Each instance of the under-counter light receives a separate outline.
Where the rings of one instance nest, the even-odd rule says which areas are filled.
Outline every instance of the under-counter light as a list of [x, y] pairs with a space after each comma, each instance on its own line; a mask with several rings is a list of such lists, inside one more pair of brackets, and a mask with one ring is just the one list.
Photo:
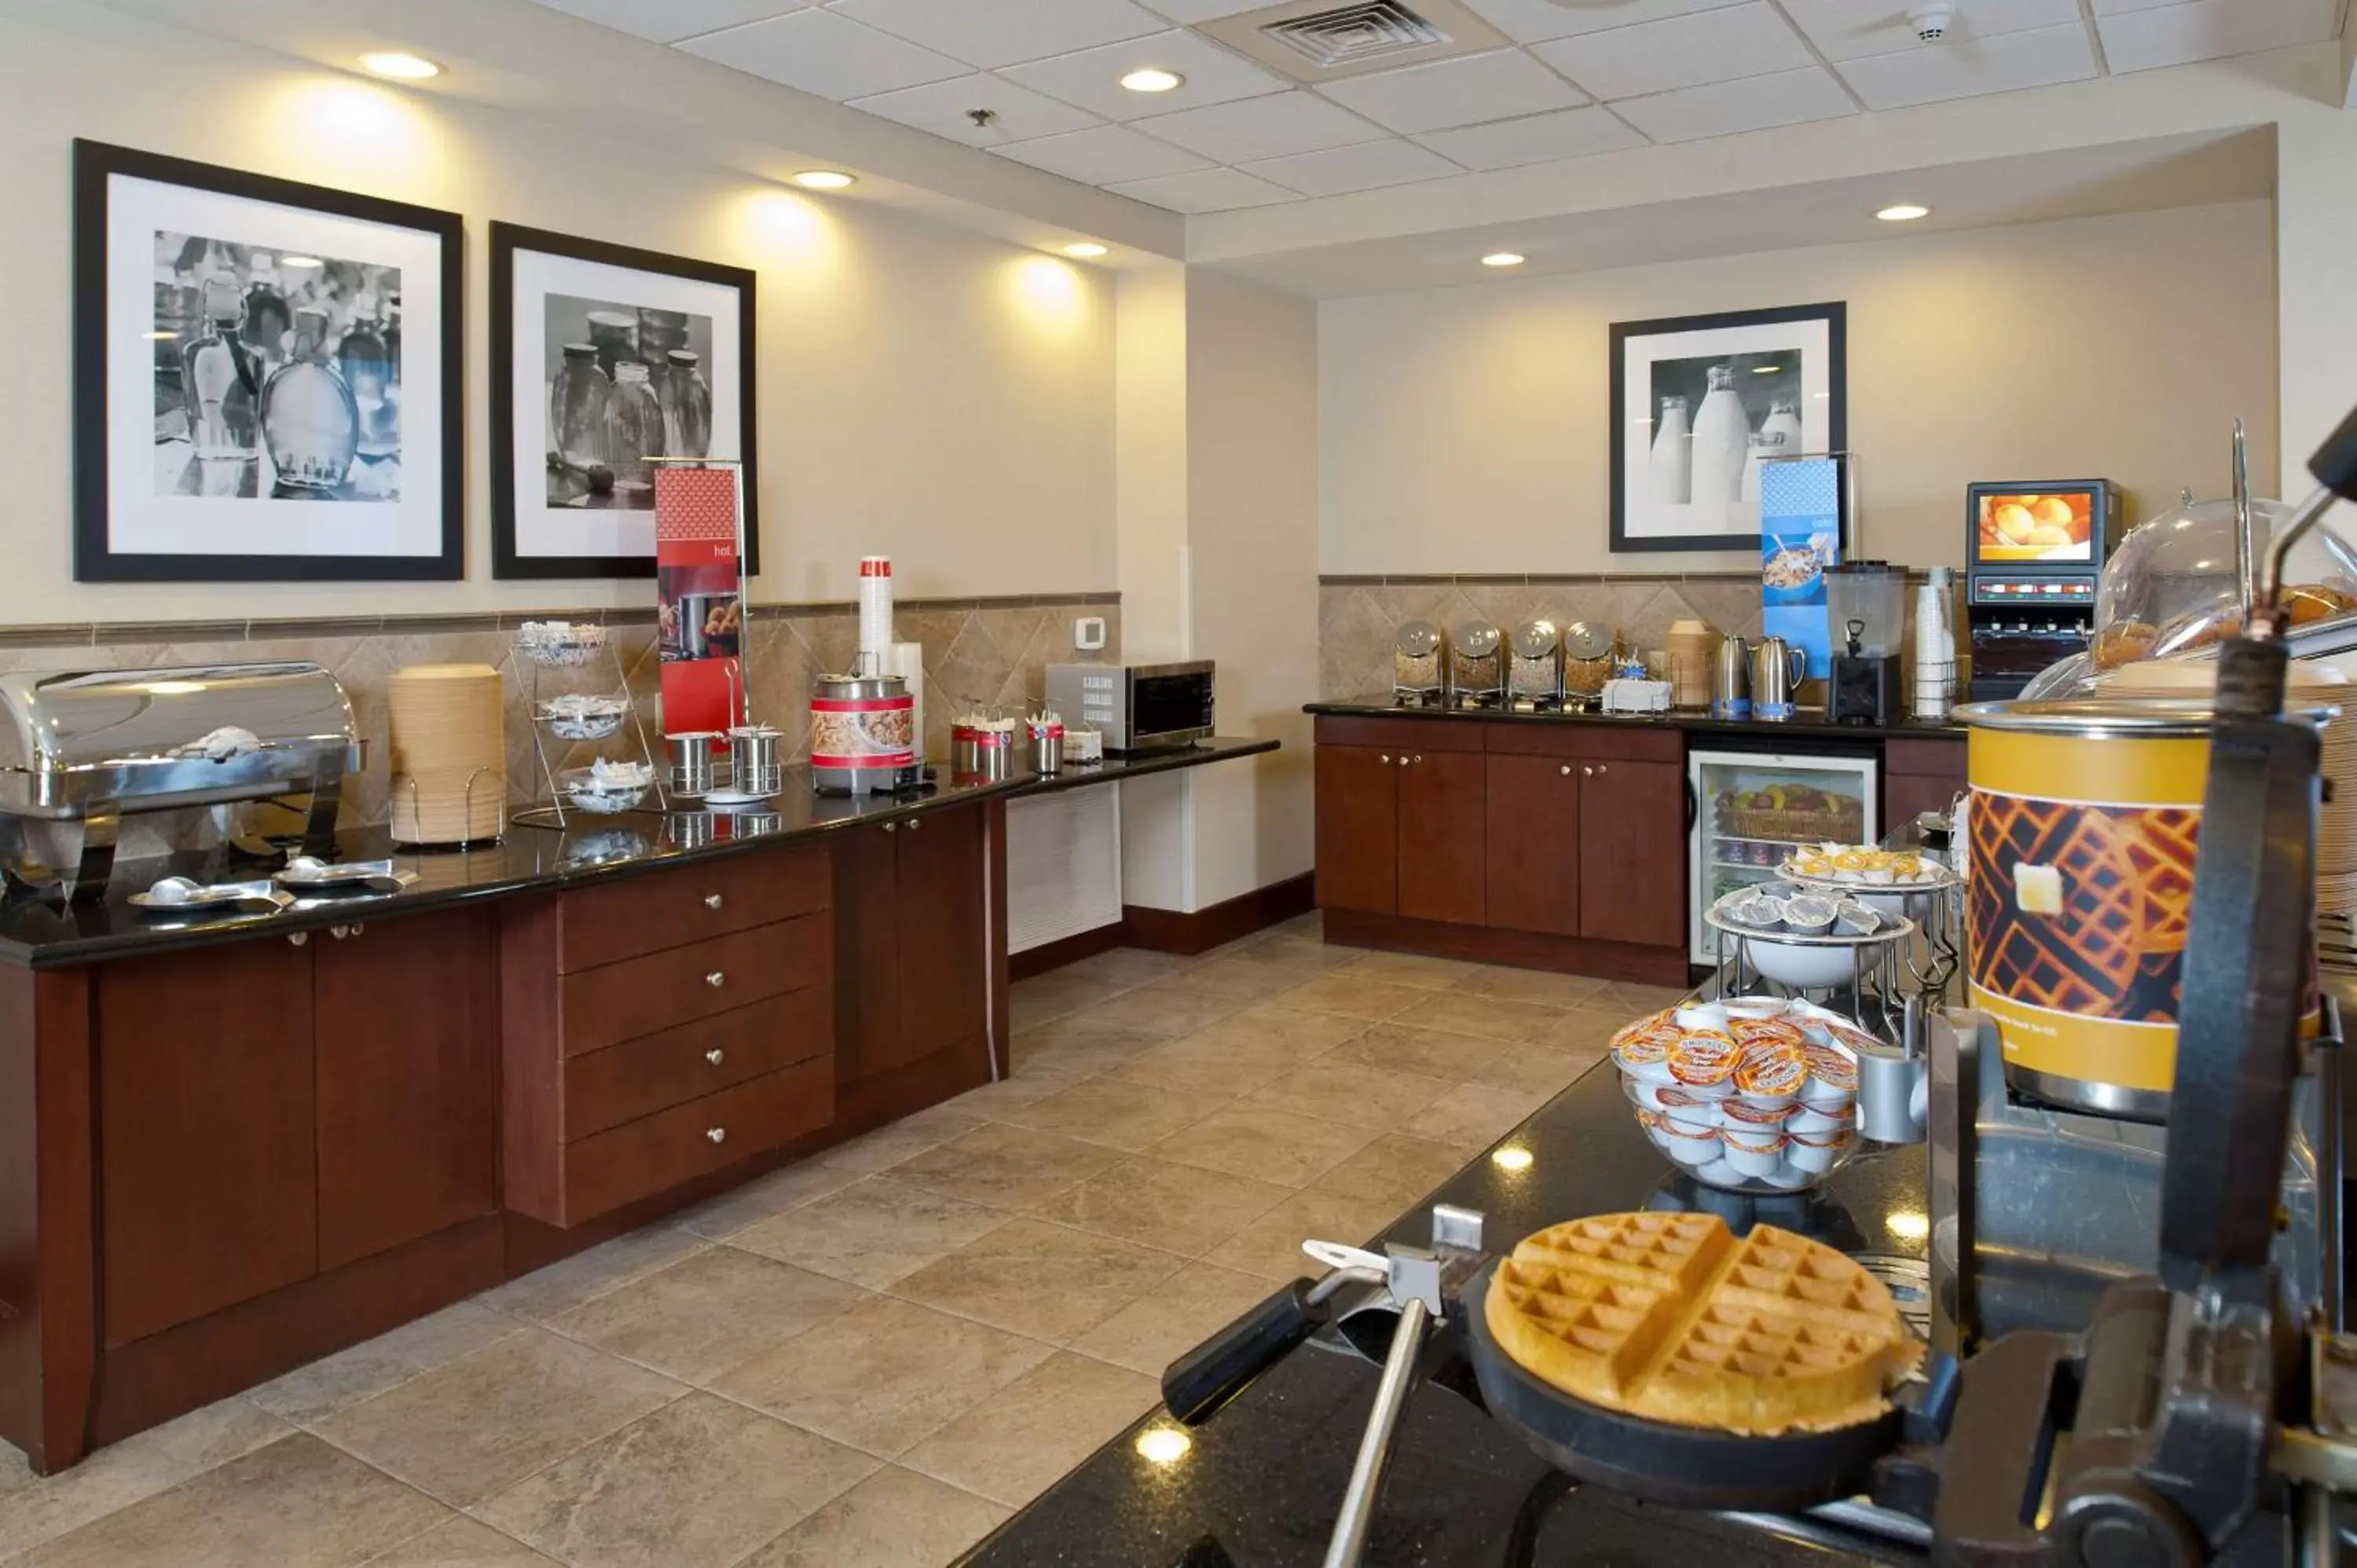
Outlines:
[[1151, 1463], [1163, 1466], [1174, 1464], [1191, 1450], [1191, 1438], [1187, 1433], [1174, 1426], [1156, 1425], [1140, 1434], [1135, 1444], [1135, 1451]]
[[1129, 91], [1144, 93], [1160, 93], [1173, 91], [1183, 84], [1184, 77], [1176, 72], [1158, 68], [1144, 68], [1125, 73], [1119, 80], [1119, 85]]
[[1517, 266], [1523, 263], [1526, 258], [1523, 254], [1508, 252], [1501, 252], [1485, 255], [1480, 259], [1483, 265], [1499, 268]]
[[1090, 242], [1072, 243], [1062, 248], [1064, 254], [1078, 259], [1088, 260], [1102, 257], [1108, 253], [1108, 247], [1100, 243]]
[[1928, 216], [1931, 209], [1925, 206], [1915, 204], [1896, 204], [1878, 210], [1875, 215], [1879, 220], [1892, 222], [1914, 220]]
[[1496, 1149], [1491, 1155], [1491, 1163], [1504, 1171], [1518, 1172], [1530, 1168], [1534, 1162], [1534, 1157], [1531, 1151], [1523, 1147], [1511, 1145]]
[[372, 73], [395, 80], [420, 81], [441, 75], [443, 68], [436, 62], [416, 55], [401, 51], [375, 51], [360, 56], [360, 65]]
[[1892, 1236], [1903, 1241], [1920, 1243], [1928, 1238], [1931, 1227], [1928, 1215], [1921, 1210], [1909, 1209], [1896, 1209], [1885, 1214], [1886, 1224]]
[[848, 188], [857, 182], [856, 177], [843, 171], [822, 169], [799, 171], [791, 177], [792, 183], [804, 188], [824, 190], [837, 190]]

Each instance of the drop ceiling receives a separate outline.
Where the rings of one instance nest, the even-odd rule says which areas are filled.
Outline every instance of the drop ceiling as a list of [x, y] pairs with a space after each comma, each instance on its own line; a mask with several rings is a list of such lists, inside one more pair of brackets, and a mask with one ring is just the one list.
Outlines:
[[[1092, 186], [1184, 214], [1275, 205], [1361, 190], [2190, 63], [2338, 37], [2348, 0], [1957, 0], [1946, 40], [1923, 45], [1907, 21], [1908, 0], [1469, 0], [1408, 6], [1441, 22], [1454, 9], [1463, 41], [1444, 57], [1385, 70], [1357, 65], [1304, 84], [1218, 41], [1250, 12], [1286, 20], [1316, 6], [1241, 0], [537, 0], [533, 2]], [[1149, 65], [1181, 75], [1177, 91], [1144, 95], [1119, 87], [1121, 75]]]

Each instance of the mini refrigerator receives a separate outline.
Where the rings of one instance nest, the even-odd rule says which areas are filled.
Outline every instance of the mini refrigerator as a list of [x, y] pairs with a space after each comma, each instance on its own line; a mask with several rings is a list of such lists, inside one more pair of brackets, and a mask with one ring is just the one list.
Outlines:
[[1691, 959], [1701, 965], [1717, 961], [1716, 943], [1704, 915], [1716, 900], [1736, 887], [1770, 880], [1795, 846], [1828, 841], [1873, 843], [1881, 837], [1877, 758], [1870, 750], [1857, 754], [1695, 750], [1688, 753], [1690, 799], [1694, 803], [1690, 868], [1689, 925]]

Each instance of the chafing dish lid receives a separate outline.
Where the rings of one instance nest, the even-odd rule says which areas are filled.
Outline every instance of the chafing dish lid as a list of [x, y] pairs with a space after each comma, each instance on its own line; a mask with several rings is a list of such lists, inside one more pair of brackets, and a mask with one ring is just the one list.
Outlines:
[[1394, 645], [1397, 652], [1412, 657], [1422, 657], [1436, 652], [1441, 645], [1441, 633], [1438, 628], [1427, 620], [1415, 619], [1403, 624], [1395, 631]]
[[1517, 655], [1525, 659], [1543, 659], [1552, 654], [1558, 644], [1558, 631], [1554, 623], [1544, 619], [1534, 619], [1517, 624], [1512, 637], [1512, 647]]
[[351, 746], [357, 737], [352, 710], [339, 683], [317, 662], [285, 661], [86, 671], [19, 671], [0, 678], [0, 703], [15, 720], [16, 746], [0, 761], [13, 766], [54, 769], [102, 767], [187, 757], [202, 739], [223, 730], [245, 732], [262, 750], [298, 753]]
[[1491, 623], [1476, 620], [1469, 620], [1457, 625], [1452, 633], [1453, 646], [1460, 655], [1474, 658], [1488, 658], [1498, 650], [1501, 639], [1499, 628]]

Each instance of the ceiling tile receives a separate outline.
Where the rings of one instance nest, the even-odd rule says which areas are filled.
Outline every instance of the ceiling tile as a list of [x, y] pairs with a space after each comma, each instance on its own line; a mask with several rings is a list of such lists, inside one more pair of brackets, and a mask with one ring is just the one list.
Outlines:
[[1414, 139], [1469, 169], [1490, 170], [1617, 151], [1647, 145], [1644, 138], [1603, 107], [1587, 107], [1423, 134]]
[[1750, 4], [1535, 45], [1533, 51], [1597, 97], [1609, 101], [1810, 66], [1814, 59], [1801, 38], [1764, 0]]
[[538, 4], [610, 27], [660, 42], [674, 42], [701, 34], [775, 16], [815, 4], [817, 0], [534, 0]]
[[1132, 122], [1135, 127], [1221, 163], [1231, 164], [1289, 156], [1381, 138], [1382, 129], [1311, 92], [1292, 91]]
[[[1132, 120], [1274, 92], [1290, 85], [1282, 79], [1192, 33], [1177, 30], [1007, 68], [1002, 72], [1006, 78], [1113, 120]], [[1122, 75], [1149, 66], [1174, 71], [1186, 79], [1177, 90], [1161, 93], [1137, 93], [1118, 85]]]
[[1857, 107], [1827, 70], [1813, 68], [1691, 88], [1615, 103], [1614, 110], [1649, 137], [1664, 142], [1694, 140], [1855, 113]]
[[1740, 0], [1580, 0], [1575, 5], [1557, 4], [1555, 0], [1466, 0], [1471, 8], [1510, 37], [1527, 43], [1609, 29], [1699, 12], [1737, 4]]
[[824, 97], [841, 100], [880, 93], [969, 73], [963, 63], [822, 9], [806, 9], [769, 20], [700, 37], [678, 47], [727, 66]]
[[2192, 0], [2186, 4], [2099, 16], [2096, 23], [2109, 66], [2117, 74], [2327, 39], [2335, 36], [2340, 0]]
[[1296, 193], [1241, 171], [1224, 167], [1121, 183], [1107, 187], [1113, 193], [1183, 213], [1198, 213], [1259, 206], [1298, 199]]
[[1208, 166], [1203, 159], [1173, 145], [1123, 126], [1102, 125], [1095, 128], [992, 148], [994, 152], [1085, 184], [1106, 185], [1186, 172]]
[[2067, 25], [1973, 40], [1955, 40], [1933, 48], [1909, 50], [1841, 62], [1839, 71], [1869, 109], [1880, 110], [2092, 79], [2099, 73], [2093, 48], [2083, 24], [2074, 21]]
[[1041, 59], [1166, 30], [1167, 20], [1126, 0], [828, 0], [828, 8], [855, 20], [985, 69]]
[[1905, 50], [1941, 50], [1960, 43], [2010, 33], [2080, 22], [2079, 0], [1971, 0], [1958, 7], [1944, 41], [1935, 44], [1923, 44], [1907, 20], [1906, 6], [1894, 0], [1782, 0], [1783, 10], [1824, 56], [1835, 61]]
[[2153, 9], [2182, 3], [2182, 0], [2092, 0], [2092, 10], [2097, 16], [2147, 9]]
[[1585, 104], [1587, 97], [1520, 49], [1505, 49], [1339, 81], [1321, 87], [1320, 91], [1390, 129], [1405, 133], [1432, 131]]
[[1140, 0], [1150, 9], [1177, 23], [1187, 24], [1213, 19], [1262, 8], [1272, 0]]
[[1327, 196], [1460, 173], [1457, 166], [1437, 154], [1401, 139], [1387, 140], [1247, 165], [1244, 170], [1307, 196]]
[[[1103, 124], [1095, 115], [989, 74], [974, 74], [881, 95], [851, 100], [849, 106], [974, 146], [990, 146], [1063, 134]], [[969, 117], [971, 110], [989, 109], [995, 116], [986, 126], [976, 126]]]

